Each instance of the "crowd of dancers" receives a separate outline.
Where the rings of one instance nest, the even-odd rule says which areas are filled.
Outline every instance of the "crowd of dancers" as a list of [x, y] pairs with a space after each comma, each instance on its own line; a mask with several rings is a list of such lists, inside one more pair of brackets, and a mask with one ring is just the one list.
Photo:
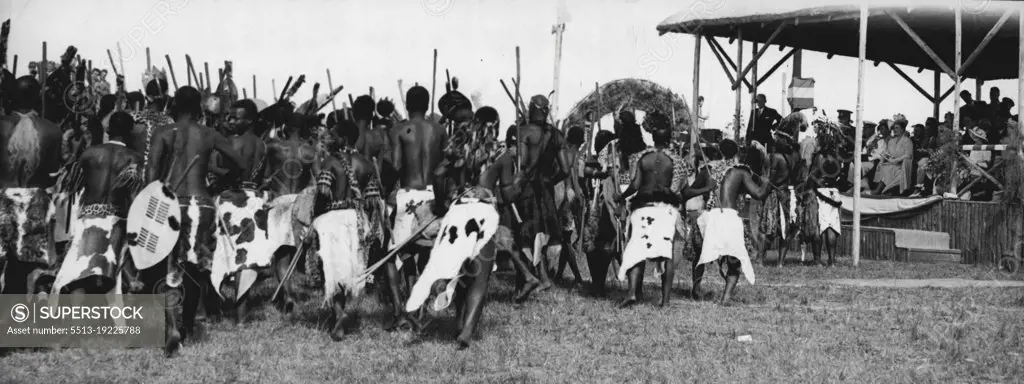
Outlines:
[[[454, 302], [459, 325], [458, 346], [469, 346], [484, 306], [489, 279], [500, 255], [515, 267], [517, 303], [552, 287], [567, 265], [578, 283], [584, 279], [576, 260], [587, 260], [591, 293], [605, 296], [609, 270], [629, 286], [622, 308], [641, 302], [645, 265], [651, 261], [663, 282], [658, 306], [668, 304], [677, 263], [691, 259], [693, 300], [711, 297], [701, 289], [705, 266], [717, 261], [726, 283], [719, 302], [729, 304], [740, 276], [755, 283], [749, 248], [762, 260], [771, 243], [779, 243], [781, 264], [791, 237], [810, 244], [817, 262], [824, 250], [833, 264], [840, 230], [835, 184], [841, 179], [839, 153], [844, 144], [836, 124], [808, 110], [785, 117], [766, 144], [742, 145], [730, 140], [698, 145], [672, 139], [677, 127], [664, 111], [648, 111], [641, 127], [630, 111], [614, 110], [615, 128], [588, 138], [585, 127], [554, 127], [547, 98], [538, 94], [516, 109], [515, 121], [500, 138], [500, 120], [495, 108], [473, 105], [452, 80], [436, 105], [440, 115], [430, 115], [432, 95], [418, 84], [404, 93], [404, 117], [392, 101], [363, 94], [325, 116], [318, 112], [330, 102], [316, 97], [298, 105], [291, 100], [303, 79], [287, 87], [274, 104], [260, 110], [254, 100], [239, 98], [232, 85], [207, 92], [187, 85], [170, 92], [165, 75], [153, 71], [143, 93], [125, 94], [120, 77], [117, 92], [102, 96], [86, 111], [64, 101], [68, 92], [50, 90], [61, 71], [75, 71], [71, 64], [49, 75], [45, 91], [35, 75], [3, 80], [4, 115], [0, 121], [1, 168], [0, 227], [3, 293], [34, 295], [41, 293], [163, 293], [181, 299], [181, 305], [167, 306], [166, 351], [170, 356], [193, 330], [200, 303], [209, 317], [227, 301], [243, 322], [251, 286], [268, 275], [279, 282], [272, 301], [284, 312], [295, 308], [289, 275], [305, 274], [323, 288], [323, 303], [332, 307], [335, 320], [329, 337], [343, 340], [354, 305], [371, 281], [392, 313], [386, 330], [417, 329], [423, 316], [434, 316]], [[654, 145], [645, 145], [642, 129], [650, 132]], [[702, 200], [696, 209], [685, 209], [691, 199]]]

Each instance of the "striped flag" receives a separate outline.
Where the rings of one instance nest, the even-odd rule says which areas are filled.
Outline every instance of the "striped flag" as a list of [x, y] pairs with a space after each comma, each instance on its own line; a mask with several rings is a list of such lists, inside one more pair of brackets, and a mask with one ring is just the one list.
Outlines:
[[790, 85], [787, 99], [792, 109], [795, 110], [814, 107], [814, 99], [813, 92], [815, 80], [812, 78], [798, 78], [794, 77]]

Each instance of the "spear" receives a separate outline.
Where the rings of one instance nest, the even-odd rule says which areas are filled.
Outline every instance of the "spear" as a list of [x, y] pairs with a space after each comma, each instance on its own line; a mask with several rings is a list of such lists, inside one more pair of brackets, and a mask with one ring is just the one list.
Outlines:
[[178, 84], [176, 80], [176, 76], [174, 71], [173, 66], [171, 59], [169, 55], [165, 55], [165, 59], [166, 59], [168, 65], [168, 69], [171, 75], [171, 79], [175, 90], [179, 89], [178, 88]]
[[[328, 82], [329, 87], [333, 90], [334, 88], [331, 75], [329, 68], [326, 70]], [[333, 97], [331, 97], [331, 103], [333, 110], [337, 110], [336, 102], [335, 102]]]
[[435, 109], [434, 102], [435, 98], [437, 69], [437, 61], [438, 53], [436, 48], [434, 49], [433, 66], [433, 76], [431, 92], [431, 115], [433, 115]]
[[212, 82], [210, 79], [210, 71], [209, 67], [208, 62], [204, 62], [204, 67], [206, 79], [206, 89], [209, 94], [210, 90], [211, 92]]

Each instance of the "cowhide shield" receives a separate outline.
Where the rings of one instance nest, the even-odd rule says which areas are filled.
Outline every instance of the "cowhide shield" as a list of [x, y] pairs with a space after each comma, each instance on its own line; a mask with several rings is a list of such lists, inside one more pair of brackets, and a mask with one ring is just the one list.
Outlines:
[[178, 242], [182, 223], [182, 214], [178, 199], [172, 191], [159, 181], [153, 181], [137, 195], [128, 211], [126, 241], [130, 249], [133, 262], [138, 269], [147, 269], [166, 259]]
[[[211, 268], [211, 282], [223, 298], [221, 284], [232, 273], [269, 267], [274, 253], [280, 245], [270, 237], [268, 230], [268, 210], [265, 206], [269, 199], [269, 193], [249, 190], [239, 191], [224, 191], [216, 200], [218, 221], [217, 246], [214, 251], [214, 259]], [[250, 272], [239, 276], [241, 283], [235, 298], [241, 297], [255, 281], [255, 275]]]
[[51, 194], [41, 188], [6, 188], [0, 194], [0, 264], [10, 258], [23, 262], [41, 264], [51, 268], [57, 262], [52, 242], [50, 238], [52, 228], [51, 223], [55, 209], [51, 199]]

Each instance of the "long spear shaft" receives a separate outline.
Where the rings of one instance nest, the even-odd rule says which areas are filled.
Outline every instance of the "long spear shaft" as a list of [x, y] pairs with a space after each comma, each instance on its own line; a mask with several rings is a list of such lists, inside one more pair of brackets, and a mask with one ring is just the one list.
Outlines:
[[171, 59], [169, 55], [165, 55], [165, 59], [166, 59], [168, 65], [168, 69], [171, 75], [171, 79], [174, 87], [176, 91], [178, 88], [178, 84], [176, 80], [176, 76], [174, 71], [173, 66]]
[[437, 61], [438, 53], [436, 48], [434, 49], [433, 64], [433, 69], [431, 95], [431, 115], [433, 115], [435, 110], [435, 100], [437, 69]]
[[[333, 90], [336, 88], [334, 88], [330, 70], [326, 68], [326, 70], [329, 88]], [[336, 102], [335, 102], [333, 97], [332, 96], [330, 101], [333, 109], [333, 110], [337, 110]]]

